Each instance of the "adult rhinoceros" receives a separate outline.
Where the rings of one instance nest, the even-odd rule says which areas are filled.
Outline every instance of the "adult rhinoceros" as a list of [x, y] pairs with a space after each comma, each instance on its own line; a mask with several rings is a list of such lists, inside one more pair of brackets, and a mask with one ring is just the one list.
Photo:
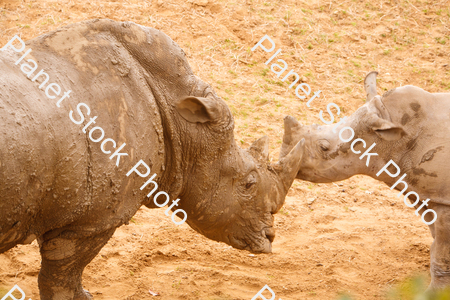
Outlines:
[[[305, 138], [305, 151], [296, 178], [316, 182], [332, 182], [346, 179], [357, 174], [364, 174], [384, 182], [388, 185], [406, 194], [412, 191], [417, 193], [422, 201], [418, 201], [414, 194], [408, 195], [411, 202], [404, 201], [407, 205], [416, 209], [419, 215], [423, 215], [426, 210], [434, 210], [436, 214], [428, 213], [423, 216], [425, 222], [428, 222], [434, 241], [431, 247], [431, 282], [428, 290], [450, 287], [450, 199], [450, 180], [448, 175], [450, 171], [450, 93], [430, 93], [420, 88], [410, 85], [396, 88], [387, 92], [381, 97], [376, 94], [376, 72], [370, 72], [364, 81], [368, 101], [346, 120], [333, 129], [337, 124], [321, 126], [316, 125], [304, 126], [290, 116], [285, 117], [285, 131], [280, 157], [284, 157], [298, 140]], [[350, 142], [351, 131], [347, 129], [339, 136], [339, 131], [345, 127], [351, 127], [355, 133]], [[389, 165], [388, 172], [380, 172], [385, 165]], [[411, 218], [416, 218], [415, 211], [411, 209]], [[374, 143], [376, 144], [370, 152], [364, 154]], [[388, 163], [392, 160], [398, 166]], [[368, 154], [377, 152], [377, 156]]]
[[[41, 299], [91, 299], [90, 294], [82, 289], [81, 280], [83, 269], [96, 255], [118, 227], [130, 220], [140, 206], [156, 207], [152, 199], [145, 196], [152, 187], [140, 190], [144, 180], [135, 174], [125, 176], [141, 158], [158, 176], [153, 180], [174, 199], [181, 199], [173, 209], [182, 209], [188, 214], [187, 223], [206, 237], [255, 252], [270, 252], [274, 235], [273, 216], [280, 208], [297, 172], [303, 149], [301, 142], [287, 158], [272, 166], [268, 164], [268, 138], [258, 139], [246, 152], [237, 146], [233, 137], [234, 121], [229, 109], [208, 84], [194, 76], [181, 48], [162, 32], [127, 22], [122, 23], [109, 20], [93, 20], [67, 26], [27, 42], [26, 47], [33, 50], [20, 64], [15, 64], [24, 53], [17, 53], [21, 45], [4, 48], [0, 55], [0, 253], [22, 243], [29, 243], [38, 238], [43, 263], [38, 278]], [[69, 111], [75, 111], [80, 101], [88, 105], [97, 125], [119, 145], [125, 143], [127, 156], [112, 160], [83, 128], [88, 122], [77, 125], [69, 118]], [[32, 59], [65, 91], [73, 91], [59, 106], [45, 94], [53, 95], [57, 89], [45, 92], [38, 88], [46, 79], [32, 81], [33, 76], [25, 75], [31, 69], [22, 64]], [[110, 141], [104, 149], [114, 150]], [[81, 117], [74, 113], [74, 121]]]

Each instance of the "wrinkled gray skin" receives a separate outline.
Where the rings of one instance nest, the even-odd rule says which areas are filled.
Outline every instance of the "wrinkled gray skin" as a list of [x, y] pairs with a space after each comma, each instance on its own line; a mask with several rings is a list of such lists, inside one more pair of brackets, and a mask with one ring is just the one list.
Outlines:
[[[270, 252], [274, 237], [273, 216], [282, 206], [287, 192], [295, 177], [303, 151], [303, 143], [299, 143], [288, 156], [272, 166], [268, 164], [268, 137], [259, 138], [248, 150], [239, 149], [233, 137], [234, 121], [229, 109], [208, 84], [194, 76], [181, 48], [162, 32], [127, 22], [123, 23], [107, 20], [93, 20], [67, 26], [29, 41], [26, 48], [33, 50], [27, 59], [33, 59], [40, 65], [35, 74], [42, 68], [50, 75], [50, 82], [58, 83], [64, 92], [72, 89], [71, 97], [64, 99], [59, 109], [56, 105], [57, 99], [49, 100], [35, 82], [31, 82], [14, 62], [25, 52], [17, 53], [10, 49], [0, 53], [0, 202], [0, 253], [20, 244], [30, 243], [37, 238], [43, 260], [38, 282], [42, 300], [91, 299], [90, 294], [82, 289], [81, 278], [85, 266], [93, 259], [119, 226], [126, 224], [142, 205], [155, 209], [152, 197], [146, 196], [155, 186], [151, 183], [141, 191], [140, 187], [155, 172], [159, 191], [167, 191], [171, 200], [180, 199], [175, 209], [184, 209], [188, 216], [187, 223], [200, 233], [211, 239], [254, 252]], [[91, 125], [85, 134], [81, 130], [93, 116], [98, 116], [95, 125], [104, 129], [106, 138], [113, 138], [118, 146], [127, 143], [122, 152], [129, 153], [116, 165], [117, 158], [110, 159], [88, 135]], [[150, 176], [144, 179], [133, 173], [127, 178], [126, 173], [142, 158], [151, 168]], [[74, 110], [74, 120], [80, 120], [76, 107], [81, 101], [91, 108], [90, 115], [82, 108], [85, 121], [78, 126], [69, 119], [69, 111]], [[115, 151], [110, 142], [104, 149]], [[159, 204], [166, 200], [160, 196]]]
[[[285, 119], [285, 133], [280, 158], [284, 157], [299, 139], [305, 139], [305, 152], [296, 178], [313, 182], [332, 182], [346, 179], [357, 174], [363, 174], [382, 181], [391, 186], [406, 172], [405, 180], [409, 186], [407, 191], [416, 191], [422, 200], [431, 199], [427, 206], [419, 210], [420, 216], [425, 209], [434, 209], [438, 215], [434, 224], [429, 225], [434, 241], [431, 247], [431, 282], [428, 290], [438, 289], [450, 286], [450, 208], [450, 184], [449, 175], [450, 169], [450, 93], [430, 93], [414, 86], [405, 86], [388, 91], [381, 97], [376, 94], [376, 72], [370, 72], [365, 80], [365, 88], [367, 95], [367, 102], [338, 127], [335, 134], [332, 129], [336, 124], [321, 126], [316, 125], [304, 126], [288, 115]], [[392, 178], [384, 172], [378, 177], [376, 175], [385, 164], [392, 159], [402, 170], [398, 177]], [[346, 126], [353, 128], [356, 136], [349, 142], [342, 142], [338, 136], [340, 129]], [[371, 156], [368, 168], [366, 164], [367, 158], [358, 159], [375, 141], [376, 146], [371, 150], [379, 156]], [[350, 148], [355, 138], [361, 138], [367, 143], [364, 149], [362, 142], [355, 143], [354, 150], [361, 154], [355, 154]], [[413, 214], [423, 201], [410, 210], [411, 218], [420, 218]], [[347, 129], [342, 135], [343, 140], [350, 138], [350, 133]], [[430, 222], [434, 216], [431, 212], [425, 216], [425, 221]], [[394, 189], [404, 190], [404, 184], [399, 183]], [[388, 170], [393, 174], [397, 171], [392, 165]], [[414, 203], [416, 199], [413, 195], [409, 200]]]

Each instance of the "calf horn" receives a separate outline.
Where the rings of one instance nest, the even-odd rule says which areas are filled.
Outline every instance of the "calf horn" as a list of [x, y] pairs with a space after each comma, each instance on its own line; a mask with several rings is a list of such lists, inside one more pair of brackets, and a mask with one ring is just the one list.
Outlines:
[[295, 118], [289, 115], [284, 118], [284, 123], [285, 135], [286, 135], [290, 136], [292, 132], [292, 128], [299, 126], [303, 126], [302, 124], [298, 122]]

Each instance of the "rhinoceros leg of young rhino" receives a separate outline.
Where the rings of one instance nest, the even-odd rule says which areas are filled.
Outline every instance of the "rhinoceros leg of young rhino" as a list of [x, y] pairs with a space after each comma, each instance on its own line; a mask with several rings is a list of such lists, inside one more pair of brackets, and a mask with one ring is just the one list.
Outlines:
[[55, 232], [55, 231], [47, 233], [38, 239], [42, 258], [42, 262], [38, 280], [41, 300], [90, 300], [92, 297], [89, 292], [85, 291], [82, 287], [81, 279], [84, 268], [98, 253], [114, 233], [115, 228], [107, 231], [94, 235], [80, 237], [79, 233], [73, 231]]
[[[450, 222], [450, 206], [433, 203], [427, 207], [435, 210], [437, 214], [436, 222], [429, 226], [434, 240], [430, 249], [430, 264], [431, 282], [429, 286], [428, 291], [440, 289], [447, 287], [450, 288], [450, 229], [448, 225]], [[430, 220], [424, 219], [429, 222]]]

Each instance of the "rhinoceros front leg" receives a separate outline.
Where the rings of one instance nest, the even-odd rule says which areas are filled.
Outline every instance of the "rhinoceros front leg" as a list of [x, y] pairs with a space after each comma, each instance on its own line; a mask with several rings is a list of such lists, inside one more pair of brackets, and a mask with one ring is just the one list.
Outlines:
[[41, 300], [88, 300], [92, 299], [91, 294], [83, 289], [81, 281], [84, 268], [99, 252], [113, 234], [116, 228], [92, 236], [82, 237], [76, 232], [66, 231], [59, 233], [54, 231], [45, 234], [38, 239], [42, 258], [41, 268], [38, 279]]
[[[437, 290], [450, 287], [450, 207], [442, 204], [430, 203], [429, 207], [437, 212], [437, 217], [436, 222], [429, 226], [434, 240], [430, 249], [430, 264], [431, 282], [427, 291]], [[429, 222], [432, 218], [428, 219], [426, 214], [425, 220]], [[433, 217], [433, 214], [428, 214]]]

